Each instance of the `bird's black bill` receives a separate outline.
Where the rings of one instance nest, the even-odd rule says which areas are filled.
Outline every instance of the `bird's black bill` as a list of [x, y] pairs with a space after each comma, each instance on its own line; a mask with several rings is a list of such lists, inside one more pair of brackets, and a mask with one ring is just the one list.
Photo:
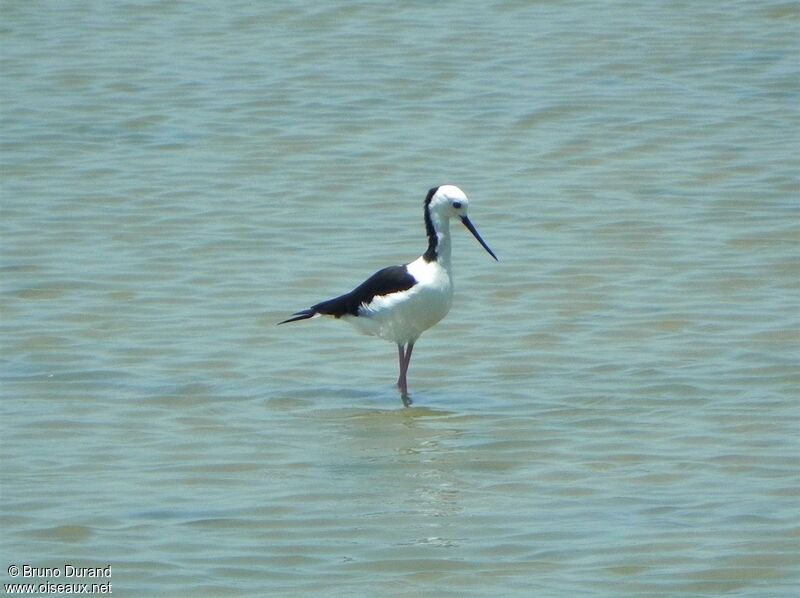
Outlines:
[[462, 216], [461, 219], [462, 222], [465, 226], [473, 235], [485, 250], [497, 261], [499, 261], [497, 257], [481, 237], [476, 229], [467, 216]]

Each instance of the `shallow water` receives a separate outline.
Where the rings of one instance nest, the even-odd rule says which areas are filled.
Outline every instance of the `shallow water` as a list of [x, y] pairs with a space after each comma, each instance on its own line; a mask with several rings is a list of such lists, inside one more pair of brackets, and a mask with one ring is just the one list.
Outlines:
[[[10, 578], [8, 566], [111, 566], [113, 593], [122, 595], [632, 595], [794, 596], [800, 580], [800, 192], [799, 10], [794, 3], [579, 3], [499, 1], [448, 5], [350, 3], [346, 5], [203, 3], [20, 3], [4, 7], [1, 260], [2, 368], [2, 582], [62, 580]], [[421, 203], [427, 188], [446, 181], [460, 185], [471, 198], [471, 218], [501, 260], [496, 264], [465, 231], [454, 230], [455, 303], [449, 317], [419, 340], [409, 375], [415, 406], [404, 410], [394, 389], [396, 349], [383, 341], [357, 335], [340, 322], [315, 321], [275, 327], [287, 314], [348, 290], [381, 266], [411, 260], [425, 248]]]

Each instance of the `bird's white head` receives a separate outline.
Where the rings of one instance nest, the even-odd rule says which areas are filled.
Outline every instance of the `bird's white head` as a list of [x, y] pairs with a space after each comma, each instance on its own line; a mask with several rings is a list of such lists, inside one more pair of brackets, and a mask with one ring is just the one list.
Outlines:
[[426, 203], [431, 211], [447, 218], [460, 217], [467, 214], [469, 201], [465, 193], [459, 187], [452, 185], [442, 185], [429, 191], [429, 201]]
[[444, 227], [446, 231], [446, 221], [457, 216], [465, 226], [473, 235], [487, 252], [496, 260], [498, 259], [494, 253], [483, 240], [467, 215], [469, 202], [467, 196], [459, 187], [452, 185], [441, 185], [430, 190], [424, 202], [426, 227], [431, 244], [426, 255], [435, 255], [436, 240]]

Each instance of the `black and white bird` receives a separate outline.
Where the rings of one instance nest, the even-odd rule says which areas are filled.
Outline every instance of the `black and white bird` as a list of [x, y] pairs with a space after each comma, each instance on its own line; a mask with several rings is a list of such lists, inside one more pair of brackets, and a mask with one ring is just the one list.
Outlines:
[[457, 217], [492, 257], [498, 259], [481, 237], [467, 216], [468, 198], [460, 188], [452, 185], [443, 185], [429, 190], [424, 202], [424, 219], [428, 242], [427, 250], [419, 258], [405, 265], [389, 266], [378, 271], [350, 292], [316, 304], [295, 314], [280, 324], [324, 316], [329, 316], [349, 322], [364, 334], [377, 336], [395, 343], [398, 347], [399, 375], [397, 383], [404, 405], [412, 404], [408, 393], [407, 374], [414, 345], [422, 333], [440, 321], [450, 310], [453, 294], [453, 279], [451, 257], [450, 220]]

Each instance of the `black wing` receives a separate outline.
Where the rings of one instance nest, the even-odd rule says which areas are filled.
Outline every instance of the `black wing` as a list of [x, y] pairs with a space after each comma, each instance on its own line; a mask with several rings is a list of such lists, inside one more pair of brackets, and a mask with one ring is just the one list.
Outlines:
[[386, 295], [408, 289], [414, 286], [418, 281], [408, 272], [406, 265], [386, 267], [380, 270], [350, 292], [335, 298], [318, 303], [310, 308], [296, 313], [290, 318], [278, 324], [281, 324], [310, 318], [317, 314], [331, 315], [337, 318], [347, 315], [358, 316], [358, 309], [363, 304], [367, 304], [376, 296]]

